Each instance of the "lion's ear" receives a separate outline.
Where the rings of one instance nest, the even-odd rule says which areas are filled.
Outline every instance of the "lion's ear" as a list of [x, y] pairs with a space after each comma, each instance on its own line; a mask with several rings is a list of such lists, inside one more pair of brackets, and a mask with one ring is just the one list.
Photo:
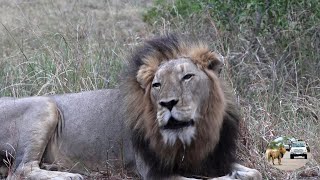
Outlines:
[[218, 74], [221, 72], [224, 62], [223, 64], [223, 57], [220, 55], [216, 53], [212, 52], [211, 51], [212, 55], [211, 58], [208, 62], [207, 68], [213, 71]]
[[150, 84], [152, 81], [153, 77], [155, 73], [155, 69], [153, 67], [145, 65], [142, 65], [138, 71], [137, 74], [136, 78], [138, 83], [140, 84], [141, 88], [146, 89], [149, 83]]
[[188, 53], [189, 53], [189, 55], [195, 64], [197, 64], [199, 67], [211, 70], [215, 73], [219, 74], [223, 66], [223, 57], [217, 53], [214, 52], [209, 50], [209, 48], [205, 45], [201, 44], [196, 47], [191, 48]]

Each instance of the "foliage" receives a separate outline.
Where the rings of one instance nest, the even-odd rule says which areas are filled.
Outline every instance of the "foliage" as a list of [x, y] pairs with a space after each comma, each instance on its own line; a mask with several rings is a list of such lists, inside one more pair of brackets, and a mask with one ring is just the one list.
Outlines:
[[285, 147], [284, 146], [282, 142], [278, 143], [280, 142], [271, 141], [268, 145], [268, 148], [273, 149], [277, 149], [281, 147]]
[[154, 0], [154, 6], [147, 11], [143, 16], [145, 22], [152, 24], [158, 21], [162, 18], [172, 21], [178, 18], [186, 19], [194, 15], [198, 15], [202, 13], [207, 13], [218, 25], [220, 29], [229, 31], [237, 29], [237, 30], [241, 30], [243, 26], [253, 28], [258, 33], [262, 33], [266, 31], [273, 31], [291, 28], [293, 30], [302, 30], [307, 26], [311, 26], [320, 21], [320, 4], [312, 0], [303, 1], [289, 0], [280, 1], [282, 0], [273, 1], [269, 0], [254, 0], [236, 1], [230, 0], [226, 1], [216, 0], [176, 0], [172, 2], [169, 2], [165, 0]]

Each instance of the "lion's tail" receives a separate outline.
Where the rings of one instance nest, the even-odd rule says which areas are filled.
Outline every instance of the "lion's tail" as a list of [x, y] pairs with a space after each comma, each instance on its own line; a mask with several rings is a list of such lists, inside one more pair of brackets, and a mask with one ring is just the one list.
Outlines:
[[56, 140], [61, 134], [62, 132], [62, 128], [63, 128], [65, 123], [63, 114], [60, 108], [57, 105], [56, 110], [58, 121], [58, 122], [56, 126], [55, 132], [53, 137], [52, 140]]

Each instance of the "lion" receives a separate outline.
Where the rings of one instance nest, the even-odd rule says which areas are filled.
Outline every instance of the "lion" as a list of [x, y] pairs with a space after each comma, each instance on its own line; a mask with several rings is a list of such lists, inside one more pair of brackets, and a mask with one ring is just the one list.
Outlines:
[[278, 164], [281, 165], [281, 157], [282, 159], [285, 153], [286, 153], [286, 149], [282, 146], [281, 146], [277, 149], [267, 149], [266, 152], [266, 158], [268, 161], [269, 163], [271, 159], [274, 166], [275, 165], [274, 160], [274, 159], [278, 159]]
[[227, 179], [262, 179], [261, 174], [256, 170], [238, 164], [235, 157], [236, 141], [240, 116], [227, 88], [219, 77], [219, 73], [222, 63], [217, 54], [213, 52], [203, 43], [195, 43], [184, 41], [173, 35], [168, 35], [148, 41], [134, 53], [128, 63], [120, 86], [116, 89], [109, 89], [50, 96], [15, 98], [0, 98], [0, 123], [3, 127], [0, 133], [0, 158], [4, 160], [9, 156], [14, 160], [8, 174], [8, 179], [22, 178], [33, 179], [81, 179], [96, 171], [102, 172], [118, 168], [137, 173], [142, 179], [214, 179], [218, 178]]

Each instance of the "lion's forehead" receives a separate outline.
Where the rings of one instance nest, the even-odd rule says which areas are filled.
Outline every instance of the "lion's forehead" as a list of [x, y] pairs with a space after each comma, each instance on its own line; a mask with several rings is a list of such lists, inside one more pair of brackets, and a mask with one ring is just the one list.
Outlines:
[[159, 67], [155, 74], [156, 77], [158, 78], [162, 77], [166, 77], [171, 74], [179, 74], [188, 73], [188, 71], [193, 71], [197, 70], [197, 66], [191, 60], [187, 58], [178, 58], [180, 59], [176, 59], [168, 61], [163, 62]]

